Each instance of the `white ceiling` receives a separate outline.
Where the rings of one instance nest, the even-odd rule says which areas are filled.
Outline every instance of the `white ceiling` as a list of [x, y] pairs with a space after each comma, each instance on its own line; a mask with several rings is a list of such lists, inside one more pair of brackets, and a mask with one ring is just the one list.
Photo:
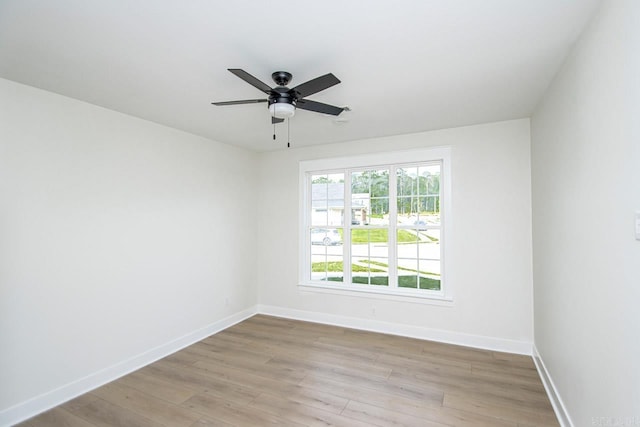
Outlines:
[[340, 116], [345, 122], [336, 123], [335, 117], [299, 110], [289, 123], [293, 147], [376, 137], [525, 117], [529, 116], [595, 8], [599, 0], [303, 0], [280, 2], [257, 0], [214, 1], [210, 0], [169, 1], [165, 0], [0, 0], [0, 77], [23, 83], [223, 142], [262, 151], [286, 147], [286, 123], [277, 126], [278, 141], [272, 141], [273, 127], [265, 104], [216, 107], [209, 102], [264, 97], [262, 93], [226, 70], [240, 67], [273, 87], [270, 74], [278, 69], [293, 73], [291, 87], [332, 71], [343, 83], [308, 98], [340, 106], [348, 105], [354, 110]]

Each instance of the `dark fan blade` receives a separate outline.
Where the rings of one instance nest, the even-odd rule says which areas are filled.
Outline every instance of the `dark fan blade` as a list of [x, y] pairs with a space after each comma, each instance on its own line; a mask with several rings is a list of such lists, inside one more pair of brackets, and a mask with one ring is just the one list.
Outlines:
[[275, 124], [284, 122], [284, 119], [278, 118], [272, 116], [271, 119], [272, 124]]
[[323, 90], [340, 83], [340, 80], [331, 73], [325, 75], [311, 80], [307, 82], [301, 84], [293, 88], [298, 98], [302, 98], [313, 94]]
[[234, 101], [216, 102], [212, 102], [213, 105], [219, 106], [230, 105], [246, 104], [259, 103], [266, 102], [269, 100], [265, 99], [253, 99], [251, 100], [242, 100]]
[[245, 71], [241, 69], [227, 69], [232, 73], [246, 82], [263, 92], [270, 94], [271, 90], [271, 87], [256, 78]]
[[338, 107], [318, 102], [304, 99], [299, 99], [296, 104], [296, 108], [305, 110], [327, 114], [334, 115], [339, 115], [345, 109]]

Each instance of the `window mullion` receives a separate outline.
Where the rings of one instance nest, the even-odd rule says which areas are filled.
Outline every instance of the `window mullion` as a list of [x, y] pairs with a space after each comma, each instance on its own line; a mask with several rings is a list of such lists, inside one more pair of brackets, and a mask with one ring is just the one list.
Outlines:
[[[439, 225], [440, 247], [440, 261], [441, 283], [444, 283], [446, 272], [444, 268], [444, 259], [445, 255], [444, 248], [446, 244], [445, 239], [445, 221], [448, 214], [446, 206], [443, 206], [443, 198], [444, 188], [448, 188], [449, 184], [444, 171], [448, 172], [448, 164], [445, 170], [444, 160], [440, 160], [438, 163], [440, 166], [440, 177], [438, 193], [438, 198], [440, 218]], [[450, 292], [450, 290], [441, 286], [440, 293]], [[447, 197], [445, 201], [449, 204], [449, 197]]]
[[389, 166], [389, 221], [388, 229], [389, 237], [388, 241], [389, 246], [388, 251], [389, 288], [398, 288], [397, 265], [397, 185], [396, 166]]
[[312, 269], [311, 264], [312, 256], [311, 251], [312, 253], [310, 234], [311, 227], [312, 193], [312, 173], [305, 173], [305, 209], [303, 221], [304, 221], [304, 237], [300, 240], [303, 242], [305, 250], [303, 276], [304, 281], [312, 279]]
[[351, 169], [344, 169], [344, 203], [343, 246], [343, 282], [347, 285], [352, 285], [352, 272], [351, 249], [351, 232], [352, 210], [351, 202], [352, 198], [351, 191], [352, 186], [351, 177]]

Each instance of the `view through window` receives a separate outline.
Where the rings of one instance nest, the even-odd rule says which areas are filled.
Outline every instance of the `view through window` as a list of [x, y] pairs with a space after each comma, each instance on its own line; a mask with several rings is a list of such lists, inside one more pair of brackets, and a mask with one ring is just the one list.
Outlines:
[[305, 205], [306, 263], [304, 267], [306, 282], [318, 284], [354, 286], [404, 291], [409, 290], [439, 293], [443, 287], [443, 224], [441, 213], [443, 199], [442, 178], [443, 161], [437, 160], [416, 163], [394, 164], [372, 167], [347, 168], [327, 171], [306, 171], [305, 178], [307, 199]]

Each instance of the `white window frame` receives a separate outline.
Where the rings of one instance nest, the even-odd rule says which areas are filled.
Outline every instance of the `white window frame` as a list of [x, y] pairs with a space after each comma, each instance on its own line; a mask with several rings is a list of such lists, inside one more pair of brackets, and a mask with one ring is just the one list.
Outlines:
[[[300, 257], [299, 262], [299, 288], [304, 291], [314, 291], [363, 296], [397, 300], [429, 301], [446, 303], [453, 301], [453, 284], [450, 279], [451, 213], [451, 147], [433, 147], [423, 149], [398, 151], [343, 157], [301, 161], [299, 165], [299, 188], [300, 194], [299, 207], [300, 211], [299, 232]], [[373, 169], [391, 166], [410, 165], [439, 161], [441, 165], [440, 188], [441, 192], [440, 208], [441, 222], [441, 286], [439, 291], [420, 289], [381, 286], [350, 283], [351, 279], [345, 272], [345, 282], [325, 282], [311, 281], [311, 249], [310, 236], [307, 231], [310, 227], [311, 201], [309, 177], [313, 173], [341, 173], [348, 169]], [[397, 263], [395, 243], [396, 237], [391, 235], [389, 241], [389, 263], [394, 266], [390, 274], [396, 275], [395, 267]], [[396, 187], [390, 184], [389, 194], [390, 200], [390, 223], [396, 220], [396, 200]], [[350, 239], [345, 231], [345, 240], [343, 256], [345, 263], [350, 262]], [[344, 230], [351, 230], [351, 209], [344, 209]], [[345, 205], [350, 194], [350, 188], [346, 188]], [[345, 175], [345, 182], [350, 179]]]

